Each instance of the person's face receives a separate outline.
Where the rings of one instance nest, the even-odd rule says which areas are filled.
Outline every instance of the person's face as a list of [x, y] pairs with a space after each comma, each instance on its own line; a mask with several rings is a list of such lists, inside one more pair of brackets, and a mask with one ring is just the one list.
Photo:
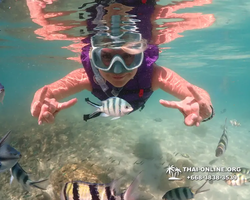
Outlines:
[[[137, 72], [138, 69], [137, 68], [127, 72], [123, 73], [119, 73], [119, 74], [107, 72], [100, 70], [99, 71], [102, 77], [116, 87], [122, 87], [130, 80], [134, 77]], [[115, 55], [119, 55], [123, 60], [126, 65], [129, 66], [134, 60], [134, 55], [129, 54], [125, 52], [121, 49], [110, 49], [106, 48], [108, 49], [103, 49], [101, 53], [101, 58], [104, 65], [108, 67], [112, 59]]]

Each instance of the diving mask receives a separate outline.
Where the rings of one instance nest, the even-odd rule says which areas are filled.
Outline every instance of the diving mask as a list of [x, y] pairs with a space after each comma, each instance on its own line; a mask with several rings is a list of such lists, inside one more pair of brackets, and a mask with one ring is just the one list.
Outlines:
[[[144, 57], [144, 53], [141, 49], [143, 48], [141, 42], [141, 34], [133, 32], [125, 32], [118, 36], [113, 36], [108, 33], [97, 34], [91, 38], [92, 51], [91, 52], [91, 62], [94, 67], [103, 71], [117, 74], [131, 71], [139, 67], [142, 63]], [[129, 48], [139, 50], [140, 53], [136, 54], [129, 54], [125, 52], [122, 54], [107, 53], [107, 49], [117, 50], [122, 49], [121, 47], [126, 44], [131, 44], [136, 44], [134, 45], [130, 45]]]

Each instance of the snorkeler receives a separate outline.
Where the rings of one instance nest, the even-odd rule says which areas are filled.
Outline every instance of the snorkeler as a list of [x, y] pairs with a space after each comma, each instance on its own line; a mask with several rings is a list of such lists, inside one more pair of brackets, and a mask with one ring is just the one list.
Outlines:
[[[37, 117], [39, 125], [43, 123], [53, 123], [58, 112], [62, 110], [70, 107], [77, 103], [77, 99], [75, 98], [63, 103], [59, 103], [58, 101], [84, 90], [88, 90], [95, 96], [102, 101], [104, 101], [111, 97], [118, 97], [126, 101], [132, 106], [133, 110], [143, 109], [146, 102], [155, 90], [161, 89], [182, 101], [172, 101], [160, 100], [161, 104], [166, 107], [178, 109], [184, 116], [184, 121], [187, 126], [199, 126], [201, 121], [206, 121], [212, 118], [214, 114], [210, 96], [206, 91], [196, 86], [191, 84], [173, 71], [163, 66], [159, 66], [155, 63], [159, 56], [159, 50], [156, 45], [148, 44], [146, 39], [143, 38], [141, 33], [133, 31], [121, 29], [114, 25], [120, 23], [119, 15], [110, 15], [113, 26], [112, 32], [100, 31], [90, 38], [89, 45], [82, 47], [81, 60], [84, 67], [73, 71], [60, 80], [40, 88], [35, 94], [31, 106], [31, 112], [32, 116]], [[101, 24], [100, 29], [104, 27]]]
[[[145, 103], [155, 90], [160, 89], [180, 99], [182, 101], [172, 101], [160, 100], [161, 104], [166, 107], [178, 109], [184, 116], [186, 126], [199, 125], [202, 121], [213, 116], [213, 109], [209, 94], [204, 90], [191, 84], [174, 72], [168, 68], [156, 65], [155, 62], [158, 58], [158, 49], [150, 45], [146, 45], [146, 50], [144, 42], [140, 37], [139, 33], [126, 32], [119, 36], [111, 36], [113, 35], [102, 36], [96, 35], [91, 38], [91, 44], [92, 48], [87, 51], [83, 48], [81, 58], [84, 67], [73, 71], [61, 79], [38, 90], [35, 94], [31, 107], [31, 112], [32, 116], [37, 117], [39, 125], [43, 123], [53, 123], [55, 119], [55, 115], [63, 109], [73, 106], [78, 100], [75, 98], [63, 103], [59, 103], [58, 101], [81, 91], [86, 90], [91, 91], [93, 95], [103, 101], [108, 98], [114, 96], [120, 97], [132, 105], [134, 111], [143, 107]], [[96, 40], [99, 42], [108, 41], [115, 43], [114, 47], [99, 46], [95, 44]], [[124, 44], [125, 39], [134, 40]]]

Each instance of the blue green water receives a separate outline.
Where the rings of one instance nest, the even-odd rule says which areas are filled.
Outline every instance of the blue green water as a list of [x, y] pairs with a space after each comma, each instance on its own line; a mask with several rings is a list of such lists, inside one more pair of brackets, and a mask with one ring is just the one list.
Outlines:
[[[60, 113], [57, 117], [55, 124], [38, 126], [37, 120], [30, 115], [30, 106], [34, 94], [38, 89], [63, 77], [73, 70], [82, 67], [80, 63], [66, 59], [70, 57], [79, 57], [80, 54], [63, 48], [78, 42], [72, 42], [71, 38], [82, 37], [78, 34], [80, 29], [77, 8], [82, 4], [77, 1], [68, 2], [59, 0], [47, 5], [42, 9], [44, 13], [53, 13], [69, 11], [77, 11], [67, 16], [48, 19], [40, 16], [45, 26], [38, 25], [30, 16], [29, 1], [12, 1], [2, 0], [0, 6], [0, 81], [5, 87], [6, 93], [3, 105], [0, 105], [0, 134], [1, 138], [9, 129], [13, 131], [11, 144], [24, 155], [20, 161], [24, 169], [35, 175], [37, 179], [51, 175], [51, 181], [54, 188], [58, 182], [54, 173], [60, 173], [60, 169], [67, 164], [78, 163], [79, 167], [83, 161], [91, 153], [90, 161], [96, 163], [106, 170], [110, 180], [124, 174], [128, 184], [141, 169], [134, 170], [134, 154], [139, 159], [146, 160], [144, 169], [147, 173], [144, 183], [147, 192], [153, 195], [153, 199], [161, 198], [169, 188], [164, 189], [163, 177], [155, 172], [152, 166], [158, 166], [159, 171], [164, 170], [158, 161], [168, 159], [168, 153], [180, 152], [189, 154], [193, 164], [200, 166], [205, 165], [213, 158], [215, 148], [222, 132], [220, 127], [224, 122], [226, 117], [230, 120], [235, 119], [241, 123], [241, 127], [233, 127], [229, 122], [229, 146], [224, 159], [219, 165], [228, 165], [250, 167], [248, 158], [250, 134], [250, 110], [249, 106], [250, 96], [250, 70], [249, 66], [250, 52], [250, 26], [248, 22], [250, 17], [250, 3], [246, 1], [217, 0], [211, 1], [205, 0], [191, 1], [190, 6], [182, 8], [173, 13], [182, 14], [197, 14], [213, 16], [215, 20], [210, 26], [202, 28], [187, 28], [186, 24], [179, 25], [182, 31], [177, 34], [182, 36], [160, 45], [162, 49], [157, 64], [170, 68], [190, 82], [206, 90], [210, 94], [216, 115], [213, 120], [203, 124], [199, 127], [187, 127], [183, 125], [183, 117], [178, 111], [164, 108], [158, 103], [158, 99], [177, 100], [173, 97], [161, 91], [156, 91], [147, 103], [145, 109], [120, 120], [114, 121], [104, 118], [94, 120], [87, 123], [82, 122], [82, 114], [91, 110], [83, 99], [87, 97], [94, 98], [89, 92], [85, 91], [65, 99], [78, 98], [78, 103], [73, 107]], [[211, 199], [236, 199], [240, 200], [249, 199], [250, 191], [247, 187], [232, 188], [224, 183], [215, 185], [209, 185], [210, 191], [194, 198], [200, 200]], [[40, 190], [31, 191], [29, 196], [24, 196], [20, 185], [9, 186], [9, 172], [1, 173], [0, 197], [7, 200], [22, 199], [49, 199], [40, 195]], [[51, 31], [55, 23], [57, 28], [63, 25], [68, 26], [77, 24], [77, 27], [64, 31]], [[174, 5], [182, 1], [159, 1], [158, 5], [169, 6]], [[111, 163], [107, 164], [110, 156], [121, 160], [121, 164], [116, 166]], [[55, 35], [60, 33], [70, 37], [65, 41], [62, 36], [56, 40]], [[46, 31], [47, 39], [37, 31], [43, 27]], [[192, 6], [192, 2], [199, 2], [202, 6]], [[154, 118], [161, 118], [163, 122], [156, 122]], [[74, 178], [83, 178], [75, 173]], [[172, 21], [182, 21], [181, 17]], [[38, 161], [47, 167], [42, 168]], [[169, 18], [162, 22], [171, 22]], [[147, 158], [149, 151], [153, 154]], [[159, 154], [165, 158], [158, 159]], [[109, 167], [114, 169], [111, 174]]]

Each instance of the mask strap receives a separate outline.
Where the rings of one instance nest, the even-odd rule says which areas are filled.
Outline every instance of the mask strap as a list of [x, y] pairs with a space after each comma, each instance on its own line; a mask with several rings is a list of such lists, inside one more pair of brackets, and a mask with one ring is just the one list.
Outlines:
[[104, 93], [108, 96], [106, 92], [109, 88], [105, 82], [105, 81], [101, 75], [100, 74], [98, 70], [96, 70], [98, 69], [94, 67], [92, 61], [91, 62], [92, 71], [94, 72], [94, 77], [97, 82], [100, 86]]

